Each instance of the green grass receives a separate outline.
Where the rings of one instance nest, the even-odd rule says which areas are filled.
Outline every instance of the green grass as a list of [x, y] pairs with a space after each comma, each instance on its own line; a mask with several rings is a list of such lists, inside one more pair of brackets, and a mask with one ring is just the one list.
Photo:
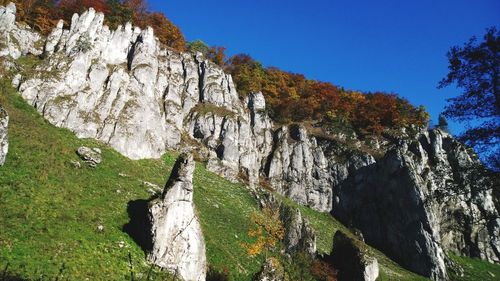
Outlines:
[[200, 103], [194, 107], [193, 110], [194, 111], [202, 115], [202, 116], [206, 115], [210, 113], [219, 116], [225, 116], [234, 117], [236, 113], [223, 107], [212, 104], [206, 103]]
[[453, 272], [450, 272], [450, 279], [458, 281], [471, 281], [475, 280], [488, 281], [495, 281], [500, 280], [500, 265], [496, 264], [492, 264], [481, 260], [476, 258], [471, 258], [454, 255], [455, 254], [451, 253], [449, 255], [453, 262], [454, 262], [460, 266], [464, 269], [463, 275], [457, 274]]

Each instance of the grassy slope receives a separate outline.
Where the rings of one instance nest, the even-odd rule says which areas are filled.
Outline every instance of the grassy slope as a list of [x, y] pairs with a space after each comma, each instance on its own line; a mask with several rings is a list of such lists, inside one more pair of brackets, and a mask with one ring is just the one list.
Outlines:
[[451, 259], [456, 263], [460, 265], [464, 269], [464, 273], [462, 276], [455, 274], [451, 273], [451, 279], [456, 281], [471, 280], [492, 281], [496, 281], [500, 280], [500, 266], [498, 265], [488, 263], [476, 258], [472, 258], [457, 256], [453, 254], [450, 254]]
[[[77, 139], [69, 130], [57, 128], [49, 124], [4, 83], [1, 87], [0, 103], [4, 105], [10, 116], [9, 132], [10, 148], [5, 166], [0, 168], [0, 262], [2, 269], [8, 262], [11, 269], [21, 276], [34, 278], [40, 272], [54, 277], [64, 263], [66, 276], [70, 276], [70, 280], [110, 280], [125, 279], [130, 274], [128, 256], [130, 251], [135, 270], [140, 273], [146, 273], [148, 268], [144, 262], [144, 253], [129, 235], [121, 230], [129, 221], [127, 202], [151, 197], [142, 181], [148, 181], [163, 186], [175, 161], [175, 154], [171, 153], [158, 160], [130, 161], [109, 147], [94, 141]], [[247, 258], [239, 244], [246, 238], [245, 234], [250, 227], [248, 215], [257, 205], [247, 190], [206, 171], [203, 166], [198, 165], [194, 177], [196, 204], [208, 245], [207, 249], [210, 263], [219, 268], [228, 267], [236, 279], [245, 279], [259, 269], [260, 260]], [[102, 148], [103, 161], [95, 170], [83, 165], [81, 169], [75, 169], [69, 161], [78, 159], [75, 150], [82, 145]], [[106, 228], [102, 234], [96, 230], [100, 223]], [[126, 246], [120, 249], [119, 242], [124, 241]], [[121, 177], [118, 173], [124, 173], [129, 177]]]
[[[130, 272], [128, 254], [131, 255], [136, 277], [148, 271], [143, 252], [130, 236], [121, 229], [130, 221], [126, 206], [130, 202], [151, 197], [142, 181], [149, 181], [162, 186], [167, 179], [175, 159], [175, 153], [167, 153], [162, 159], [133, 161], [127, 159], [108, 147], [95, 141], [77, 139], [69, 130], [57, 128], [47, 123], [32, 107], [27, 105], [4, 80], [0, 87], [0, 103], [5, 106], [11, 118], [9, 129], [10, 149], [5, 166], [0, 168], [0, 266], [10, 265], [10, 271], [22, 277], [35, 278], [42, 272], [47, 275], [55, 276], [64, 263], [63, 275], [70, 280], [119, 280], [129, 279]], [[205, 170], [202, 165], [198, 165], [195, 174], [195, 201], [205, 235], [209, 263], [217, 269], [228, 268], [233, 280], [249, 280], [250, 276], [258, 270], [261, 259], [249, 258], [239, 244], [247, 239], [246, 233], [250, 227], [249, 213], [257, 208], [256, 202], [245, 188], [238, 184], [233, 184]], [[318, 235], [318, 248], [321, 253], [328, 253], [334, 231], [346, 228], [327, 214], [318, 213], [308, 208], [300, 207], [305, 216], [309, 218]], [[75, 169], [69, 161], [78, 159], [74, 151], [82, 145], [102, 148], [104, 161], [95, 170], [83, 165], [81, 169]], [[381, 265], [381, 280], [421, 280], [424, 279], [401, 268], [377, 251], [370, 248], [377, 257]], [[105, 230], [102, 234], [95, 230], [101, 223]], [[125, 241], [125, 247], [119, 248], [120, 241]], [[129, 177], [121, 177], [118, 173], [126, 173]]]

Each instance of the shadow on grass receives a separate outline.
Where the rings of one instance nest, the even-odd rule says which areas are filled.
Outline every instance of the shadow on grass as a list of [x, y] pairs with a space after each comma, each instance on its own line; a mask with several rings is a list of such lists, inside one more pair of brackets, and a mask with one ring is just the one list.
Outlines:
[[142, 249], [147, 254], [152, 248], [151, 225], [148, 218], [148, 200], [140, 199], [138, 200], [129, 201], [128, 204], [127, 210], [130, 221], [123, 226], [122, 230], [130, 236]]
[[27, 281], [27, 279], [25, 279], [15, 276], [8, 274], [7, 274], [3, 276], [1, 274], [0, 277], [0, 281]]

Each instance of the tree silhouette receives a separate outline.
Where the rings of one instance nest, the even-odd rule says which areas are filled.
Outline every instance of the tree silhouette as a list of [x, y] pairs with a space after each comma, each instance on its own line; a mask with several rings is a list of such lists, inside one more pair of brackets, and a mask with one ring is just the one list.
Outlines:
[[454, 84], [463, 90], [462, 94], [454, 98], [449, 99], [450, 104], [445, 108], [444, 115], [459, 122], [465, 122], [467, 130], [460, 136], [461, 140], [483, 154], [489, 166], [494, 169], [500, 170], [499, 160], [500, 154], [500, 80], [499, 76], [500, 70], [500, 33], [494, 26], [487, 29], [482, 41], [478, 42], [477, 37], [472, 37], [463, 47], [453, 46], [447, 54], [449, 65], [449, 74], [440, 81], [438, 88], [442, 88]]

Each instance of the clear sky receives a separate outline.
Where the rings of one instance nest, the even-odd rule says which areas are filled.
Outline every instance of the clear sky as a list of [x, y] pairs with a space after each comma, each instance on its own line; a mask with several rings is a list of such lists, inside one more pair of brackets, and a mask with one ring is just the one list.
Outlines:
[[[275, 66], [287, 71], [305, 74], [308, 78], [331, 82], [336, 85], [355, 90], [395, 92], [417, 105], [424, 105], [431, 114], [431, 119], [436, 120], [446, 103], [446, 98], [459, 94], [459, 90], [452, 88], [437, 90], [437, 82], [447, 74], [446, 52], [452, 45], [461, 45], [474, 35], [482, 37], [486, 28], [492, 26], [500, 27], [500, 0], [420, 0], [416, 1], [394, 0], [307, 0], [210, 0], [149, 0], [150, 10], [162, 11], [181, 29], [188, 41], [200, 39], [210, 45], [226, 46], [228, 54], [247, 53], [267, 66]], [[452, 123], [451, 128], [456, 134], [462, 127]]]

